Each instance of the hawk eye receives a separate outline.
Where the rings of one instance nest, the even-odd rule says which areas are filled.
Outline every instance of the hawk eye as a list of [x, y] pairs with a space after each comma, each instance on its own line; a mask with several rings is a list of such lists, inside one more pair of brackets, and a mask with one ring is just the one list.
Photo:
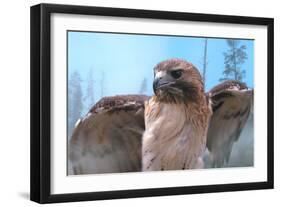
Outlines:
[[173, 70], [175, 71], [171, 71], [171, 75], [174, 79], [178, 79], [179, 78], [182, 76], [182, 70]]

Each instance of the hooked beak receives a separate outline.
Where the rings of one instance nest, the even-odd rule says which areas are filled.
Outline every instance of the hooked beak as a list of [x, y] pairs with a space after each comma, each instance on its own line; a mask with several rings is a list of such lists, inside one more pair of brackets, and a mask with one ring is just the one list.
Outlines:
[[167, 80], [166, 80], [163, 78], [156, 78], [155, 80], [154, 78], [153, 87], [154, 92], [156, 95], [156, 91], [163, 88], [167, 87], [173, 84], [174, 84], [174, 82]]

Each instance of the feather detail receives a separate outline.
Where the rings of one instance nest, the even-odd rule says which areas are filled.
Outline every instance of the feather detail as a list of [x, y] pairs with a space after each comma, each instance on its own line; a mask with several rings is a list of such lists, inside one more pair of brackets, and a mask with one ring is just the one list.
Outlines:
[[78, 121], [75, 128], [70, 141], [68, 151], [71, 165], [73, 169], [73, 174], [113, 173], [122, 172], [133, 172], [141, 170], [141, 140], [144, 129], [144, 101], [149, 98], [145, 96], [130, 95], [132, 96], [123, 96], [107, 97], [100, 100], [89, 112], [84, 118]]
[[211, 111], [209, 107], [203, 104], [201, 107], [194, 108], [193, 105], [179, 104], [170, 104], [158, 102], [156, 97], [152, 97], [146, 104], [145, 111], [145, 132], [143, 136], [142, 165], [143, 171], [168, 170], [176, 170], [197, 168], [202, 166], [202, 162], [201, 157], [205, 149], [207, 132], [209, 119], [211, 115]]
[[248, 89], [246, 85], [237, 81], [226, 81], [213, 88], [208, 95], [212, 101], [213, 114], [210, 123], [208, 131], [207, 146], [210, 153], [211, 165], [213, 167], [223, 167], [228, 161], [231, 154], [233, 144], [238, 140], [241, 133], [247, 121], [250, 114], [253, 102], [253, 89]]

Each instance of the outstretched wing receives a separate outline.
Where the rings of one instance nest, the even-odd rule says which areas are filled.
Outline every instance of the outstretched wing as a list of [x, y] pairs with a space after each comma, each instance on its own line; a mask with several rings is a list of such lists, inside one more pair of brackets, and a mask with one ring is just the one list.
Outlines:
[[69, 143], [69, 155], [70, 163], [72, 166], [73, 174], [84, 174], [107, 173], [141, 171], [141, 140], [144, 129], [144, 101], [148, 99], [148, 96], [138, 95], [128, 95], [126, 96], [116, 96], [103, 98], [95, 105], [83, 119], [78, 120]]
[[237, 81], [227, 81], [218, 85], [209, 91], [208, 95], [212, 103], [213, 115], [212, 115], [208, 131], [207, 142], [207, 147], [210, 153], [210, 159], [212, 167], [221, 167], [228, 162], [232, 149], [233, 143], [239, 139], [240, 134], [243, 129], [251, 111], [253, 102], [253, 89], [248, 89], [246, 85]]

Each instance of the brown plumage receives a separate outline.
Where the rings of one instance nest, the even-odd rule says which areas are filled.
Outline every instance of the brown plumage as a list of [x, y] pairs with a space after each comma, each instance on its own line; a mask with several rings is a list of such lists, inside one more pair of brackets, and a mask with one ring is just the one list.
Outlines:
[[161, 170], [177, 170], [199, 168], [204, 168], [202, 159], [203, 154], [207, 146], [211, 159], [211, 166], [216, 167], [222, 167], [228, 161], [233, 143], [238, 139], [252, 109], [253, 90], [248, 89], [245, 84], [235, 81], [227, 81], [220, 84], [207, 93], [204, 92], [202, 79], [199, 72], [192, 64], [180, 59], [172, 59], [159, 63], [154, 69], [154, 80], [153, 87], [155, 95], [151, 97], [136, 95], [105, 97], [96, 104], [83, 119], [79, 120], [73, 132], [69, 146], [69, 156], [72, 171], [68, 174], [81, 174], [123, 172]]
[[141, 171], [141, 138], [144, 128], [144, 101], [148, 99], [148, 96], [130, 95], [122, 96], [106, 97], [102, 99], [92, 107], [86, 116], [82, 119], [78, 120], [70, 141], [68, 153], [71, 167], [69, 173], [70, 174], [81, 174], [104, 173], [129, 172]]
[[143, 136], [142, 167], [144, 171], [189, 169], [194, 168], [202, 168], [202, 157], [205, 149], [208, 126], [211, 113], [211, 106], [205, 96], [203, 88], [203, 83], [199, 72], [193, 65], [185, 61], [177, 59], [173, 59], [159, 63], [155, 68], [154, 71], [156, 78], [154, 84], [155, 96], [145, 103], [145, 131]]

